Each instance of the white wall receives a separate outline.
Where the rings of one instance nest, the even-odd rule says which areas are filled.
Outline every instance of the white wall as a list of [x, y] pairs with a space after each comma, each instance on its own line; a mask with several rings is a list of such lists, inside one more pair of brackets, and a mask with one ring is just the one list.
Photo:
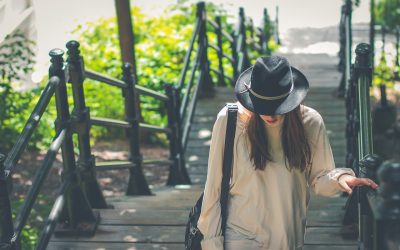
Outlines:
[[31, 0], [0, 0], [0, 43], [4, 40], [5, 36], [13, 32], [18, 29], [22, 30], [28, 37], [34, 40], [36, 35], [34, 23], [34, 8], [32, 4]]

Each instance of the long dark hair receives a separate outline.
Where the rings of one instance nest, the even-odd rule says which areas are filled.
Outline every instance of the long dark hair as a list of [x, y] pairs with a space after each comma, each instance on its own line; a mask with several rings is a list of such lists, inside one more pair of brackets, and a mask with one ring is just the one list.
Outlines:
[[[310, 163], [311, 159], [311, 152], [308, 140], [306, 136], [302, 120], [302, 115], [300, 109], [300, 105], [298, 107], [285, 115], [282, 127], [282, 146], [285, 159], [285, 165], [290, 170], [294, 168], [304, 171]], [[251, 112], [246, 124], [245, 134], [246, 133], [250, 143], [250, 159], [253, 163], [256, 169], [264, 170], [268, 162], [272, 162], [272, 158], [269, 151], [267, 135], [265, 129], [265, 123], [259, 115]]]

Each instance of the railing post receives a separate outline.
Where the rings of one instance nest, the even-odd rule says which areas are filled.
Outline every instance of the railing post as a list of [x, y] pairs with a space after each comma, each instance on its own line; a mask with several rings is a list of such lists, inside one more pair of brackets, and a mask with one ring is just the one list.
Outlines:
[[372, 70], [372, 74], [373, 76], [375, 61], [375, 0], [370, 0], [370, 26], [369, 39], [369, 43], [371, 47], [371, 52]]
[[179, 98], [179, 93], [177, 88], [170, 84], [165, 84], [164, 86], [166, 94], [169, 99], [167, 102], [168, 126], [172, 132], [168, 136], [170, 143], [170, 160], [174, 161], [170, 166], [169, 177], [168, 175], [167, 185], [187, 184], [191, 184], [185, 165], [183, 150], [182, 139], [182, 134], [180, 126], [181, 121], [180, 117]]
[[337, 96], [341, 97], [345, 97], [346, 87], [346, 56], [346, 7], [347, 9], [346, 4], [343, 4], [341, 8], [341, 17], [339, 27], [339, 39], [340, 45], [338, 70], [343, 73], [342, 74], [341, 78], [337, 92]]
[[16, 249], [16, 245], [12, 244], [12, 240], [14, 233], [14, 228], [13, 224], [12, 217], [11, 205], [9, 195], [9, 190], [7, 182], [7, 179], [10, 178], [4, 169], [4, 165], [3, 164], [6, 156], [0, 153], [0, 212], [0, 249], [9, 250]]
[[[368, 250], [372, 250], [373, 240], [373, 214], [371, 209], [368, 203], [367, 194], [371, 192], [375, 195], [375, 191], [371, 190], [371, 187], [363, 186], [359, 188], [359, 194], [360, 216], [361, 230], [359, 233], [362, 239], [363, 249]], [[369, 154], [359, 161], [360, 175], [358, 175], [362, 178], [368, 178], [377, 183], [377, 178], [376, 173], [379, 167], [382, 163], [383, 159], [377, 155], [373, 154]]]
[[135, 165], [134, 167], [130, 169], [130, 173], [127, 191], [126, 192], [127, 195], [152, 195], [148, 185], [143, 173], [142, 162], [142, 156], [140, 152], [140, 140], [139, 131], [140, 111], [136, 107], [135, 102], [136, 102], [135, 98], [138, 96], [135, 90], [135, 82], [132, 76], [132, 65], [129, 63], [124, 63], [122, 68], [123, 72], [123, 76], [122, 80], [126, 83], [128, 87], [123, 90], [124, 101], [125, 111], [125, 120], [129, 122], [131, 126], [126, 132], [129, 142], [130, 153], [129, 158]]
[[[251, 18], [248, 19], [249, 21], [248, 27], [249, 25], [250, 39], [253, 41], [255, 41], [254, 36], [254, 26], [253, 19]], [[251, 46], [251, 48], [254, 50], [256, 50], [255, 46], [254, 48], [254, 44], [252, 41]], [[247, 26], [246, 23], [245, 26]]]
[[[400, 60], [399, 56], [400, 58], [399, 54], [400, 54], [399, 48], [400, 44], [399, 46], [400, 40], [400, 25], [396, 27], [396, 43], [395, 48], [396, 50], [395, 65], [397, 69], [398, 70], [399, 70], [398, 68], [400, 65], [399, 58]], [[397, 72], [398, 74], [400, 73], [398, 72]], [[398, 75], [397, 77], [399, 77]]]
[[[372, 81], [371, 74], [371, 68], [370, 45], [363, 43], [357, 45], [355, 62], [354, 67], [354, 79], [357, 85], [357, 112], [359, 120], [358, 143], [358, 158], [359, 162], [365, 155], [373, 153], [371, 121], [370, 100], [369, 89]], [[357, 187], [358, 191], [359, 215], [359, 241], [361, 244], [364, 240], [364, 235], [363, 231], [364, 225], [363, 217], [360, 212], [361, 208], [361, 189]], [[360, 169], [358, 165], [358, 171], [360, 174]]]
[[76, 41], [70, 41], [66, 44], [68, 57], [67, 61], [68, 65], [69, 81], [72, 87], [73, 95], [74, 108], [71, 114], [72, 127], [78, 136], [79, 156], [77, 163], [79, 167], [81, 180], [82, 184], [82, 188], [89, 201], [92, 208], [107, 208], [107, 204], [101, 190], [96, 178], [95, 165], [95, 157], [91, 154], [90, 137], [90, 111], [85, 102], [85, 98], [83, 86], [84, 78], [84, 61], [79, 49], [80, 44]]
[[242, 8], [239, 8], [239, 22], [236, 34], [237, 40], [236, 49], [238, 57], [238, 68], [237, 70], [239, 74], [246, 69], [251, 66], [251, 65], [250, 61], [248, 57], [246, 40], [247, 40], [246, 36], [246, 32], [245, 17], [244, 8], [240, 7]]
[[371, 69], [372, 71], [371, 62], [371, 54], [370, 45], [363, 43], [357, 45], [356, 52], [355, 67], [355, 71], [357, 82], [358, 94], [357, 98], [358, 102], [358, 112], [360, 119], [360, 127], [358, 139], [359, 139], [359, 159], [363, 158], [366, 154], [371, 154], [373, 150], [372, 131], [371, 123], [370, 100], [370, 87], [372, 82]]
[[219, 86], [225, 86], [225, 78], [223, 64], [223, 53], [222, 34], [222, 27], [221, 20], [220, 16], [216, 16], [215, 20], [217, 24], [218, 28], [216, 29], [217, 41], [217, 45], [219, 49], [219, 50], [217, 53], [218, 57], [219, 69], [220, 74], [218, 74], [218, 82]]
[[396, 161], [385, 161], [380, 167], [378, 171], [378, 176], [380, 184], [377, 197], [374, 199], [368, 198], [373, 211], [374, 217], [374, 237], [373, 250], [397, 250], [400, 245], [400, 170], [400, 162]]
[[55, 94], [57, 113], [57, 118], [55, 123], [56, 131], [60, 131], [61, 128], [67, 128], [68, 132], [64, 141], [61, 147], [62, 151], [63, 166], [62, 179], [71, 183], [69, 188], [66, 193], [66, 204], [63, 215], [55, 231], [55, 235], [77, 235], [92, 236], [95, 232], [100, 219], [99, 212], [92, 211], [90, 204], [86, 196], [81, 187], [81, 182], [75, 160], [71, 128], [71, 120], [69, 111], [66, 84], [66, 79], [67, 75], [63, 58], [64, 52], [60, 49], [52, 49], [49, 54], [51, 58], [51, 65], [49, 71], [49, 77], [56, 76], [60, 78], [60, 82]]
[[233, 79], [234, 79], [231, 84], [232, 84], [233, 88], [235, 86], [236, 80], [237, 79], [239, 75], [238, 68], [238, 61], [237, 46], [237, 38], [234, 31], [233, 32], [232, 30], [231, 35], [233, 39], [234, 40], [230, 43], [230, 47], [232, 52], [232, 56], [233, 62], [232, 61], [233, 75]]
[[352, 1], [350, 0], [346, 0], [345, 5], [345, 86], [344, 86], [346, 90], [347, 88], [350, 80], [351, 74], [352, 52]]
[[353, 169], [358, 176], [358, 148], [357, 150], [358, 145], [357, 143], [358, 137], [357, 137], [359, 129], [359, 122], [357, 114], [357, 94], [356, 85], [355, 80], [356, 82], [354, 71], [354, 66], [351, 71], [352, 71], [351, 76], [349, 80], [349, 85], [347, 88], [345, 97], [346, 107], [346, 141], [347, 139], [346, 148], [346, 166]]
[[207, 25], [207, 18], [205, 6], [205, 2], [198, 2], [197, 5], [197, 19], [201, 21], [198, 39], [198, 49], [202, 51], [200, 58], [200, 69], [203, 74], [203, 81], [201, 82], [200, 95], [202, 97], [211, 97], [214, 92], [212, 80], [210, 73], [210, 63], [208, 57], [208, 50]]
[[275, 27], [275, 31], [276, 41], [278, 45], [281, 45], [281, 42], [279, 32], [279, 6], [276, 6], [276, 12]]
[[264, 8], [263, 13], [263, 18], [262, 37], [263, 37], [261, 45], [266, 55], [270, 55], [271, 53], [271, 51], [269, 49], [268, 44], [271, 37], [271, 22], [269, 17], [268, 12], [266, 8]]

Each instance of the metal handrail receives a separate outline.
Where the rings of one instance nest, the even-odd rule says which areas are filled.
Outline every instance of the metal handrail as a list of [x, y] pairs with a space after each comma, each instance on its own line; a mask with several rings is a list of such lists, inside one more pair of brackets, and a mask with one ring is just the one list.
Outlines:
[[55, 229], [57, 223], [61, 215], [63, 209], [65, 205], [66, 201], [65, 193], [69, 189], [71, 185], [71, 181], [70, 178], [66, 178], [66, 179], [62, 184], [58, 192], [58, 195], [53, 206], [51, 210], [48, 218], [46, 221], [40, 236], [37, 244], [36, 247], [37, 250], [46, 249], [46, 248]]
[[44, 159], [42, 165], [39, 169], [32, 183], [34, 183], [29, 190], [24, 202], [14, 222], [14, 231], [15, 237], [19, 237], [23, 227], [25, 226], [27, 219], [42, 186], [48, 174], [50, 169], [56, 158], [56, 156], [61, 147], [61, 146], [65, 139], [68, 132], [64, 127], [58, 134], [55, 138], [50, 146]]
[[[110, 85], [113, 86], [121, 88], [127, 88], [127, 84], [123, 81], [110, 77], [94, 71], [87, 69], [85, 71], [85, 76], [90, 79], [99, 81]], [[155, 98], [162, 101], [166, 101], [169, 99], [166, 95], [159, 93], [158, 92], [147, 88], [142, 86], [135, 85], [135, 88], [139, 94], [143, 95], [147, 95]]]
[[186, 116], [187, 106], [189, 101], [190, 95], [191, 90], [193, 85], [193, 81], [195, 76], [196, 71], [199, 66], [199, 61], [201, 53], [202, 55], [203, 49], [201, 48], [200, 47], [197, 51], [195, 59], [192, 65], [191, 73], [189, 81], [186, 87], [185, 95], [183, 97], [181, 103], [180, 112], [180, 116], [182, 119]]
[[357, 45], [356, 51], [357, 57], [356, 55], [355, 69], [356, 79], [354, 79], [357, 83], [358, 118], [359, 124], [358, 142], [359, 160], [363, 158], [367, 155], [373, 153], [372, 128], [371, 116], [370, 107], [370, 88], [372, 81], [372, 77], [371, 73], [372, 68], [372, 64], [370, 56], [371, 50], [369, 44], [362, 44]]
[[126, 83], [122, 81], [105, 75], [94, 71], [89, 69], [86, 69], [85, 72], [85, 77], [94, 80], [104, 83], [109, 84], [109, 85], [121, 88], [125, 88], [127, 87]]
[[164, 94], [159, 93], [156, 91], [146, 88], [142, 86], [135, 85], [135, 88], [138, 94], [150, 96], [161, 101], [168, 101], [168, 97]]
[[195, 109], [198, 98], [198, 96], [200, 84], [204, 78], [204, 73], [201, 71], [198, 77], [198, 79], [195, 90], [193, 94], [192, 101], [190, 107], [190, 111], [188, 115], [188, 118], [184, 127], [184, 132], [183, 130], [182, 137], [183, 153], [185, 153], [187, 148], [187, 145], [189, 137], [190, 130], [192, 123]]
[[346, 0], [345, 7], [345, 59], [345, 89], [347, 90], [349, 85], [351, 74], [352, 51], [352, 1], [350, 0]]
[[184, 66], [181, 72], [180, 78], [178, 82], [178, 89], [182, 89], [184, 84], [188, 67], [190, 62], [191, 54], [193, 50], [195, 41], [198, 36], [200, 29], [201, 23], [200, 19], [196, 19], [195, 28], [192, 34], [189, 47], [187, 52], [185, 56], [184, 65]]
[[51, 77], [48, 83], [42, 93], [22, 131], [16, 142], [7, 157], [4, 162], [4, 171], [6, 171], [6, 175], [11, 175], [14, 171], [16, 165], [19, 160], [22, 153], [27, 146], [29, 141], [39, 122], [50, 101], [50, 99], [54, 96], [56, 89], [60, 82], [60, 79], [57, 76]]

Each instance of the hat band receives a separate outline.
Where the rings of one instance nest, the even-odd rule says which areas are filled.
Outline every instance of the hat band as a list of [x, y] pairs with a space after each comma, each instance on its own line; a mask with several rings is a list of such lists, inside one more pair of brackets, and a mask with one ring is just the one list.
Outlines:
[[278, 100], [286, 97], [292, 92], [294, 88], [294, 85], [293, 82], [289, 91], [281, 95], [277, 96], [265, 96], [258, 94], [254, 91], [251, 88], [251, 81], [250, 84], [246, 84], [244, 81], [244, 85], [247, 89], [251, 93], [258, 98], [266, 100]]

